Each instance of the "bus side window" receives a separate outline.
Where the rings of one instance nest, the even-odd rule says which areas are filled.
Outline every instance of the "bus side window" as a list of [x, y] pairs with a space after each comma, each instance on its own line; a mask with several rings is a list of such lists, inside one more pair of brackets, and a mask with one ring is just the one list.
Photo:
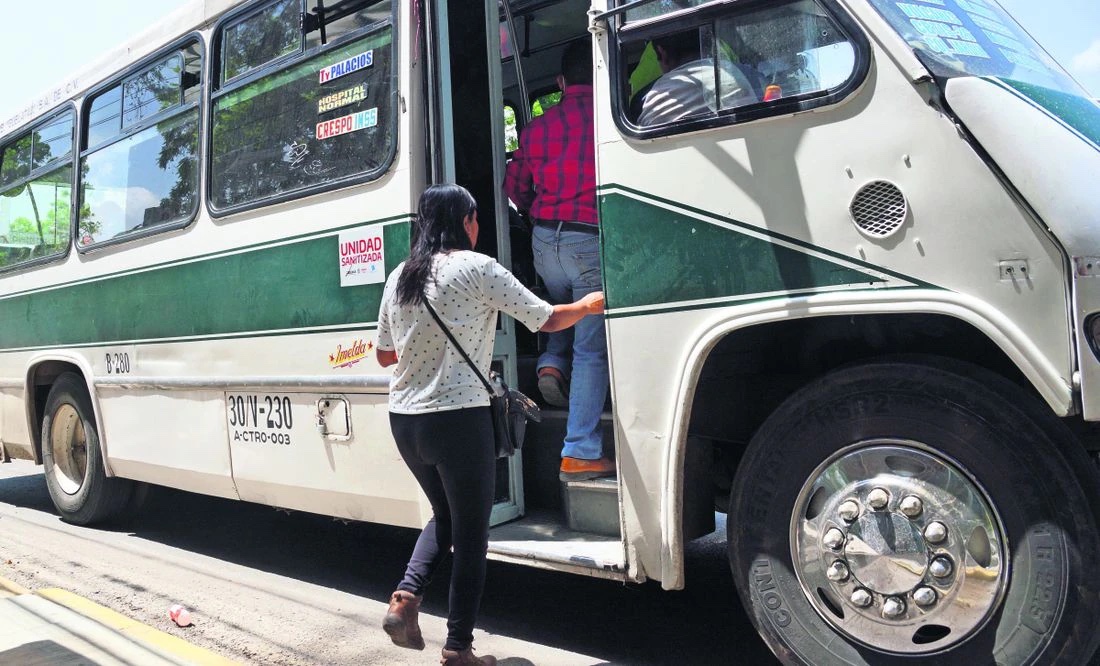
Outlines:
[[[668, 134], [733, 123], [791, 111], [788, 105], [780, 107], [779, 101], [792, 100], [812, 106], [824, 103], [851, 82], [857, 72], [856, 51], [851, 40], [839, 24], [816, 0], [788, 0], [763, 7], [737, 5], [720, 12], [713, 7], [665, 7], [660, 2], [627, 12], [619, 27], [619, 113], [628, 128], [647, 134]], [[631, 30], [631, 21], [651, 19], [640, 31]], [[655, 30], [651, 20], [667, 14], [669, 18]], [[654, 72], [653, 59], [659, 70]]]
[[80, 249], [186, 225], [197, 213], [198, 191], [199, 101], [201, 97], [202, 48], [198, 41], [192, 41], [158, 57], [150, 64], [93, 95], [87, 105], [84, 150], [81, 158], [80, 201], [77, 243]]
[[[730, 57], [757, 78], [762, 92], [760, 99], [768, 103], [782, 98], [821, 93], [844, 83], [855, 71], [855, 52], [852, 44], [829, 17], [814, 9], [814, 3], [804, 0], [791, 7], [763, 9], [743, 17], [723, 18], [716, 23], [719, 40], [731, 46]], [[724, 78], [721, 86], [727, 87], [734, 83]]]
[[509, 155], [519, 148], [519, 121], [516, 115], [514, 107], [507, 102], [504, 107], [505, 139], [505, 145], [506, 153]]
[[[270, 61], [250, 67], [247, 76], [231, 78], [241, 67], [224, 68], [214, 96], [210, 128], [210, 207], [216, 216], [380, 177], [391, 163], [396, 147], [396, 122], [393, 43], [395, 2], [380, 0], [344, 4], [336, 18], [323, 14], [312, 0], [304, 22], [304, 51], [293, 50], [282, 19], [284, 2], [273, 2], [243, 20], [231, 18], [215, 32], [214, 50], [236, 51], [242, 45], [278, 44], [261, 52]], [[226, 61], [257, 63], [262, 57], [249, 59], [237, 54], [226, 57]]]
[[42, 258], [62, 256], [68, 248], [71, 228], [71, 207], [73, 112], [68, 109], [36, 126], [28, 133], [0, 148], [0, 270]]
[[222, 70], [222, 80], [228, 81], [248, 73], [270, 62], [301, 50], [303, 45], [300, 27], [302, 0], [280, 0], [223, 27]]

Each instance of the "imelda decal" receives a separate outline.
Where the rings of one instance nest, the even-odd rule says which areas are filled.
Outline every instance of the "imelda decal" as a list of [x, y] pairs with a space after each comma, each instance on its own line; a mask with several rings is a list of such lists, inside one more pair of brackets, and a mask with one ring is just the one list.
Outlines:
[[350, 346], [346, 347], [341, 344], [338, 345], [334, 353], [329, 354], [329, 364], [334, 369], [346, 368], [354, 365], [366, 358], [368, 353], [373, 349], [373, 343], [360, 339], [356, 339]]

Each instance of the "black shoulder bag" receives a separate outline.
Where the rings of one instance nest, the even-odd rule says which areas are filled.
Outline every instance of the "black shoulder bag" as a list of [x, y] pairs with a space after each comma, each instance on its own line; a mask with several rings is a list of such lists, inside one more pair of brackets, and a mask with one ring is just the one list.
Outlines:
[[430, 314], [460, 354], [484, 385], [490, 396], [490, 405], [493, 422], [497, 457], [505, 457], [513, 455], [516, 450], [522, 447], [528, 420], [541, 422], [540, 409], [535, 402], [519, 391], [508, 387], [501, 375], [495, 371], [490, 370], [488, 379], [483, 375], [437, 314], [425, 297], [423, 303]]

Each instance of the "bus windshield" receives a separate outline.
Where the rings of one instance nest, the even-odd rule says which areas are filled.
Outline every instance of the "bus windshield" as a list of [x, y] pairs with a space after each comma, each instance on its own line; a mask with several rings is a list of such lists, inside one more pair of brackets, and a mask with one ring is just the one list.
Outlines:
[[1075, 95], [1088, 96], [1085, 92], [1029, 35], [1018, 23], [993, 0], [870, 0], [872, 4], [912, 47], [925, 65], [936, 77], [988, 76], [1016, 80]]

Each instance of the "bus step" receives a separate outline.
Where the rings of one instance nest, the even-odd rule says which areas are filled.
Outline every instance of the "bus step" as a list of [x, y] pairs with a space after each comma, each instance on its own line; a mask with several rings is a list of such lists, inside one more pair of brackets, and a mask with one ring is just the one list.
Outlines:
[[[528, 423], [523, 451], [524, 493], [527, 507], [563, 511], [563, 493], [560, 487], [559, 474], [562, 447], [566, 433], [567, 411], [561, 410], [543, 409], [541, 423]], [[615, 454], [613, 422], [610, 413], [605, 413], [601, 418], [604, 457], [615, 459]]]
[[568, 527], [576, 531], [616, 537], [620, 536], [618, 489], [617, 478], [600, 478], [590, 480], [561, 482], [562, 501]]

